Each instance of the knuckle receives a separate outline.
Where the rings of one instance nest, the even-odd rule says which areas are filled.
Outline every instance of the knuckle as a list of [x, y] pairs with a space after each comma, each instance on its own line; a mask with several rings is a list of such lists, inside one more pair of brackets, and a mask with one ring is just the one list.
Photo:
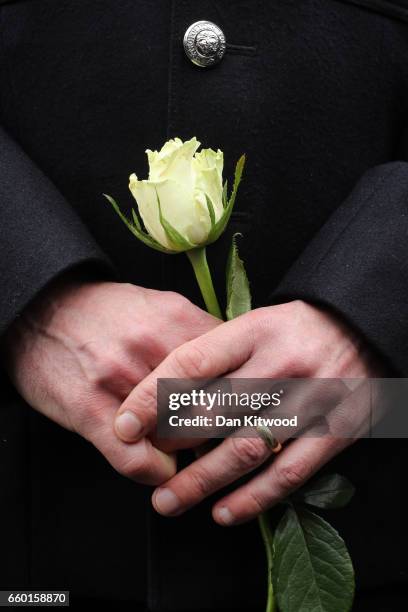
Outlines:
[[285, 345], [282, 358], [282, 373], [288, 373], [292, 376], [306, 377], [311, 376], [314, 370], [314, 363], [311, 357], [307, 343], [303, 342], [302, 345], [302, 336], [296, 335], [287, 339]]
[[302, 355], [300, 362], [300, 366], [304, 377], [312, 377], [316, 371], [320, 362], [322, 355], [321, 347], [314, 346], [308, 345], [305, 349]]
[[185, 312], [187, 307], [191, 306], [191, 302], [184, 296], [176, 292], [170, 291], [166, 293], [166, 301], [171, 311], [173, 316], [181, 316], [179, 317], [185, 316]]
[[125, 409], [130, 410], [137, 411], [138, 415], [149, 413], [152, 411], [154, 413], [156, 409], [157, 397], [157, 387], [155, 378], [143, 382], [138, 386], [134, 396], [129, 396], [129, 405], [125, 400], [124, 407]]
[[234, 463], [242, 470], [247, 471], [257, 466], [265, 460], [269, 453], [263, 440], [259, 437], [253, 438], [246, 438], [232, 437], [231, 440]]
[[138, 457], [137, 459], [133, 458], [132, 459], [120, 462], [116, 469], [123, 476], [129, 479], [138, 481], [142, 480], [146, 477], [149, 472], [149, 467], [148, 462], [146, 457]]
[[153, 339], [153, 335], [151, 329], [146, 325], [139, 325], [136, 330], [132, 334], [132, 339], [131, 337], [132, 344], [132, 348], [134, 347], [138, 350], [143, 349], [150, 346]]
[[268, 504], [267, 499], [260, 495], [260, 493], [256, 491], [250, 490], [248, 496], [249, 499], [248, 508], [251, 514], [257, 515], [263, 512], [268, 508]]
[[108, 391], [119, 395], [124, 399], [139, 381], [140, 375], [140, 369], [124, 362], [119, 362], [118, 359], [108, 357], [103, 359], [96, 367], [94, 371], [89, 378], [92, 387], [98, 391]]
[[295, 373], [299, 370], [299, 358], [298, 351], [291, 347], [285, 350], [283, 362], [284, 366], [284, 370], [288, 372]]
[[102, 359], [101, 359], [96, 369], [95, 382], [100, 385], [104, 385], [117, 380], [123, 378], [124, 372], [124, 368], [114, 356], [106, 356]]
[[290, 304], [293, 311], [295, 313], [299, 316], [304, 316], [310, 310], [310, 306], [307, 305], [303, 300], [299, 299], [294, 299]]
[[153, 355], [155, 359], [163, 360], [166, 355], [162, 332], [159, 324], [155, 324], [154, 320], [147, 321], [145, 320], [139, 323], [131, 334], [126, 337], [123, 342], [129, 362], [137, 365], [142, 371], [146, 371], [146, 366]]
[[328, 425], [330, 434], [334, 439], [338, 438], [343, 439], [348, 437], [353, 432], [357, 432], [362, 425], [368, 428], [368, 424], [370, 415], [370, 409], [367, 410], [364, 416], [364, 408], [355, 410], [352, 415], [346, 413], [346, 410], [340, 408], [339, 410], [336, 410], [334, 415], [328, 414]]
[[274, 470], [274, 476], [279, 488], [284, 492], [289, 492], [301, 486], [310, 475], [311, 472], [310, 467], [306, 461], [298, 459], [296, 462], [287, 463], [282, 465]]
[[299, 345], [297, 350], [292, 350], [288, 355], [285, 361], [285, 369], [295, 376], [300, 376], [306, 378], [312, 375], [315, 371], [313, 355], [309, 354], [308, 349]]
[[300, 326], [306, 317], [309, 321], [310, 306], [300, 299], [296, 299], [291, 301], [278, 305], [279, 312], [281, 317], [285, 320], [290, 319], [293, 327], [297, 327], [299, 324]]
[[135, 286], [135, 285], [129, 282], [123, 282], [122, 281], [121, 286], [123, 289], [132, 293], [135, 293], [136, 291], [143, 290], [143, 289], [138, 287], [137, 290]]
[[190, 473], [190, 485], [189, 489], [192, 494], [197, 498], [203, 498], [207, 496], [210, 492], [210, 476], [202, 466], [196, 466]]
[[139, 466], [135, 466], [134, 467], [133, 462], [129, 462], [121, 464], [116, 468], [119, 474], [131, 480], [136, 480], [139, 473]]
[[203, 348], [200, 348], [196, 343], [188, 343], [174, 351], [173, 355], [178, 375], [182, 377], [191, 378], [203, 378], [208, 370], [208, 355]]
[[254, 331], [258, 331], [262, 333], [264, 330], [265, 326], [268, 322], [270, 317], [270, 313], [268, 307], [260, 307], [248, 312], [244, 315], [250, 326]]
[[271, 317], [271, 311], [270, 307], [259, 307], [241, 316], [245, 317], [245, 322], [247, 334], [247, 341], [251, 343], [254, 346], [265, 343], [265, 338], [270, 338], [271, 334], [276, 336], [275, 321], [275, 317]]

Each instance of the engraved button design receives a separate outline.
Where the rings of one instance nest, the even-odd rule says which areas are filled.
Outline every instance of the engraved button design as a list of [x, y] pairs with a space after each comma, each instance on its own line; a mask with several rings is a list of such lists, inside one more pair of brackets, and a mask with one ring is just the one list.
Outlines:
[[208, 67], [216, 64], [223, 58], [226, 48], [226, 40], [223, 32], [217, 25], [209, 21], [203, 20], [193, 23], [187, 30], [184, 36], [183, 44], [187, 57], [196, 65], [200, 67]]

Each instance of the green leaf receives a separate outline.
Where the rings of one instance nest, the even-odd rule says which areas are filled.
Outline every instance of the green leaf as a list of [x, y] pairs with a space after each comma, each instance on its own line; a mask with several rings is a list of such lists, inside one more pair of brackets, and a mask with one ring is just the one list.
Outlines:
[[234, 178], [233, 190], [228, 205], [233, 207], [235, 202], [236, 197], [241, 180], [242, 180], [242, 176], [245, 164], [245, 153], [239, 159], [236, 165], [235, 173]]
[[156, 188], [156, 193], [158, 205], [160, 222], [165, 232], [168, 239], [175, 247], [179, 251], [187, 251], [193, 249], [196, 245], [192, 244], [181, 235], [163, 216], [159, 196]]
[[107, 194], [103, 194], [105, 198], [109, 201], [115, 211], [128, 228], [131, 231], [133, 231], [133, 226], [131, 223], [121, 211], [118, 204], [117, 203], [113, 197]]
[[227, 299], [226, 318], [230, 320], [251, 310], [251, 296], [249, 284], [243, 261], [239, 257], [236, 241], [237, 233], [232, 237], [232, 242], [227, 265], [226, 279], [227, 281]]
[[136, 219], [135, 218], [136, 213], [132, 209], [132, 213], [135, 224], [134, 226], [121, 211], [117, 203], [114, 198], [106, 194], [103, 194], [105, 198], [109, 201], [115, 211], [130, 231], [141, 241], [148, 246], [156, 250], [169, 254], [174, 252], [167, 249], [161, 245], [153, 238], [147, 233], [143, 232], [139, 221], [136, 216]]
[[241, 181], [245, 162], [245, 155], [242, 155], [238, 161], [236, 166], [235, 173], [233, 190], [230, 198], [225, 208], [222, 216], [211, 230], [208, 237], [207, 244], [209, 244], [217, 240], [226, 228], [232, 213], [234, 206], [239, 185]]
[[298, 511], [291, 507], [285, 513], [276, 529], [274, 543], [275, 547], [272, 571], [273, 586], [280, 612], [349, 612], [353, 603], [354, 591], [354, 573], [351, 560], [344, 542], [336, 530], [322, 518], [307, 510]]
[[222, 201], [224, 210], [227, 207], [228, 203], [228, 182], [229, 181], [225, 180], [223, 188]]
[[132, 208], [131, 213], [132, 211], [132, 217], [134, 224], [137, 229], [141, 231], [142, 229], [141, 224], [137, 215], [136, 211]]
[[211, 200], [207, 194], [205, 194], [207, 206], [209, 213], [211, 223], [211, 227], [212, 229], [215, 225], [215, 214], [213, 205], [211, 201]]
[[301, 488], [292, 496], [293, 499], [319, 508], [327, 509], [340, 508], [346, 506], [354, 495], [355, 489], [351, 482], [346, 478], [338, 474], [334, 474], [324, 476], [313, 481]]

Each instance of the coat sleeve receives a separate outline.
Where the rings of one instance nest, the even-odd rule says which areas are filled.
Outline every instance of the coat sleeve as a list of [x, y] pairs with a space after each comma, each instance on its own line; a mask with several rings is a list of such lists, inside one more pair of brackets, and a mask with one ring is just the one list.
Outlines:
[[64, 272], [81, 265], [87, 265], [97, 274], [113, 276], [113, 269], [108, 259], [101, 251], [70, 205], [65, 200], [56, 188], [0, 126], [0, 334], [5, 331], [29, 302], [51, 281]]
[[408, 162], [392, 162], [367, 171], [349, 196], [317, 234], [277, 288], [272, 297], [274, 303], [297, 299], [329, 307], [338, 313], [364, 336], [388, 361], [398, 374], [408, 375]]

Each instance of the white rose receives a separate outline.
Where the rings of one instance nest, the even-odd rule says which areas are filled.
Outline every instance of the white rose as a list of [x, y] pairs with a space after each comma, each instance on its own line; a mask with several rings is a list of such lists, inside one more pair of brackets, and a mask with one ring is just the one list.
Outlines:
[[232, 192], [228, 199], [226, 183], [222, 185], [223, 159], [223, 152], [219, 150], [205, 149], [198, 151], [200, 144], [194, 136], [191, 140], [184, 142], [177, 138], [167, 141], [160, 151], [146, 150], [149, 166], [149, 179], [139, 180], [134, 173], [129, 177], [129, 188], [137, 203], [145, 228], [141, 225], [138, 214], [132, 208], [132, 218], [128, 219], [112, 196], [104, 194], [116, 212], [131, 232], [141, 241], [152, 248], [167, 253], [187, 252], [190, 258], [196, 256], [202, 248], [218, 239], [227, 226], [233, 209], [245, 162], [245, 154], [237, 161]]
[[138, 205], [138, 209], [148, 234], [160, 245], [169, 251], [176, 252], [189, 250], [206, 244], [215, 237], [210, 233], [225, 214], [226, 201], [223, 202], [223, 185], [222, 181], [223, 163], [223, 154], [221, 150], [204, 149], [197, 153], [200, 144], [195, 137], [185, 143], [178, 138], [167, 141], [160, 151], [146, 150], [149, 166], [149, 179], [140, 181], [135, 174], [130, 175], [129, 188]]

